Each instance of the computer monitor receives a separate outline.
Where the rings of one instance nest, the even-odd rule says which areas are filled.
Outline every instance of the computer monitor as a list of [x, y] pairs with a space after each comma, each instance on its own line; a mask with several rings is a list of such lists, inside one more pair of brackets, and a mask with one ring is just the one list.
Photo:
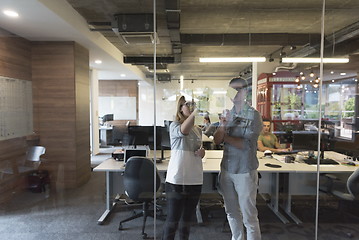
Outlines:
[[[131, 139], [130, 141], [130, 145], [135, 145], [133, 146], [141, 145], [145, 145], [149, 146], [152, 151], [154, 148], [155, 135], [154, 132], [154, 126], [128, 126], [128, 135], [129, 133]], [[161, 142], [161, 129], [164, 128], [160, 126], [156, 126], [156, 149], [159, 149]]]
[[124, 163], [127, 163], [128, 159], [134, 156], [148, 157], [147, 156], [147, 150], [145, 149], [132, 149], [128, 148], [130, 149], [125, 149], [124, 158]]
[[114, 114], [107, 114], [103, 116], [102, 119], [103, 123], [109, 121], [113, 121], [114, 119]]
[[[292, 148], [293, 150], [304, 151], [317, 151], [318, 149], [318, 132], [314, 131], [293, 131], [292, 142]], [[330, 150], [330, 142], [329, 135], [325, 133], [321, 133], [321, 139], [320, 143], [321, 143], [320, 149], [321, 153], [321, 157], [324, 158], [324, 151], [329, 150]]]
[[148, 129], [142, 126], [128, 126], [128, 133], [130, 137], [130, 141], [129, 144], [132, 145], [136, 146], [139, 145], [149, 145], [149, 140], [148, 142], [149, 135], [148, 137], [149, 132]]

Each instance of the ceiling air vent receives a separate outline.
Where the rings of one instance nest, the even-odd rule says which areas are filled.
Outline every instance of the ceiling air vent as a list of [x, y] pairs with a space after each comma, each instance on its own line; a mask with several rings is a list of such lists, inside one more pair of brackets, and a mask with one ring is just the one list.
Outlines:
[[[124, 34], [119, 34], [119, 38], [120, 36], [126, 44], [154, 44], [154, 34], [152, 33], [131, 33], [133, 34], [126, 33], [122, 33]], [[158, 42], [158, 37], [157, 39], [157, 44]]]

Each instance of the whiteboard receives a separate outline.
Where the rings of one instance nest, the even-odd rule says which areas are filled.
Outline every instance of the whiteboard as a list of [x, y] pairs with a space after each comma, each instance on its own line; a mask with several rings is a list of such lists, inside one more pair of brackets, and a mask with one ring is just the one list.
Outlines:
[[5, 77], [0, 76], [0, 140], [3, 140], [20, 137], [32, 134], [33, 132], [33, 117], [32, 94], [32, 82], [24, 80], [16, 79]]
[[101, 117], [107, 114], [114, 114], [114, 120], [136, 120], [136, 97], [99, 97], [99, 106], [98, 104], [99, 112], [99, 116]]

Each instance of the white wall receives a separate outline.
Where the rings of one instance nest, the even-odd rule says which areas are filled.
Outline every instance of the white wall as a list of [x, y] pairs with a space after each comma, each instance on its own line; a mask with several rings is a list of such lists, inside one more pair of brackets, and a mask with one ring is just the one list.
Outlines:
[[97, 70], [93, 69], [92, 69], [90, 73], [90, 109], [91, 117], [90, 121], [91, 127], [90, 131], [91, 135], [91, 150], [92, 156], [93, 156], [99, 153], [99, 129], [98, 108], [98, 96], [99, 92], [98, 81], [98, 74]]

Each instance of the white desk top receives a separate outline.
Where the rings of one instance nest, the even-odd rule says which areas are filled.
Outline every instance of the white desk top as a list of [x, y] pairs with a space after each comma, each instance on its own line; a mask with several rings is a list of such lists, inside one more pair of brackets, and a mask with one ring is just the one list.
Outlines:
[[[258, 156], [259, 163], [258, 172], [286, 172], [309, 173], [315, 173], [317, 170], [317, 165], [307, 165], [309, 164], [294, 162], [296, 163], [286, 163], [281, 160], [280, 156], [276, 155], [273, 155], [273, 158], [264, 158], [262, 152], [257, 152]], [[203, 169], [204, 173], [219, 172], [220, 168], [220, 164], [222, 156], [222, 150], [207, 150], [205, 158], [203, 160]], [[109, 158], [96, 167], [93, 171], [100, 171], [123, 172], [124, 170], [124, 161], [117, 161], [111, 158]], [[341, 165], [320, 165], [320, 172], [351, 172], [355, 170], [358, 166], [348, 166], [340, 164]], [[166, 160], [156, 164], [158, 171], [163, 172], [167, 171], [168, 164], [169, 160], [170, 150], [166, 150], [165, 153]], [[327, 153], [325, 157], [333, 159], [343, 163], [345, 155], [334, 152], [324, 152]], [[276, 168], [265, 166], [266, 163], [274, 164], [282, 166], [280, 168]], [[157, 151], [156, 156], [160, 158], [160, 151]], [[149, 156], [150, 158], [154, 156], [152, 151]]]
[[99, 129], [102, 130], [112, 130], [113, 128], [113, 126], [100, 126]]

